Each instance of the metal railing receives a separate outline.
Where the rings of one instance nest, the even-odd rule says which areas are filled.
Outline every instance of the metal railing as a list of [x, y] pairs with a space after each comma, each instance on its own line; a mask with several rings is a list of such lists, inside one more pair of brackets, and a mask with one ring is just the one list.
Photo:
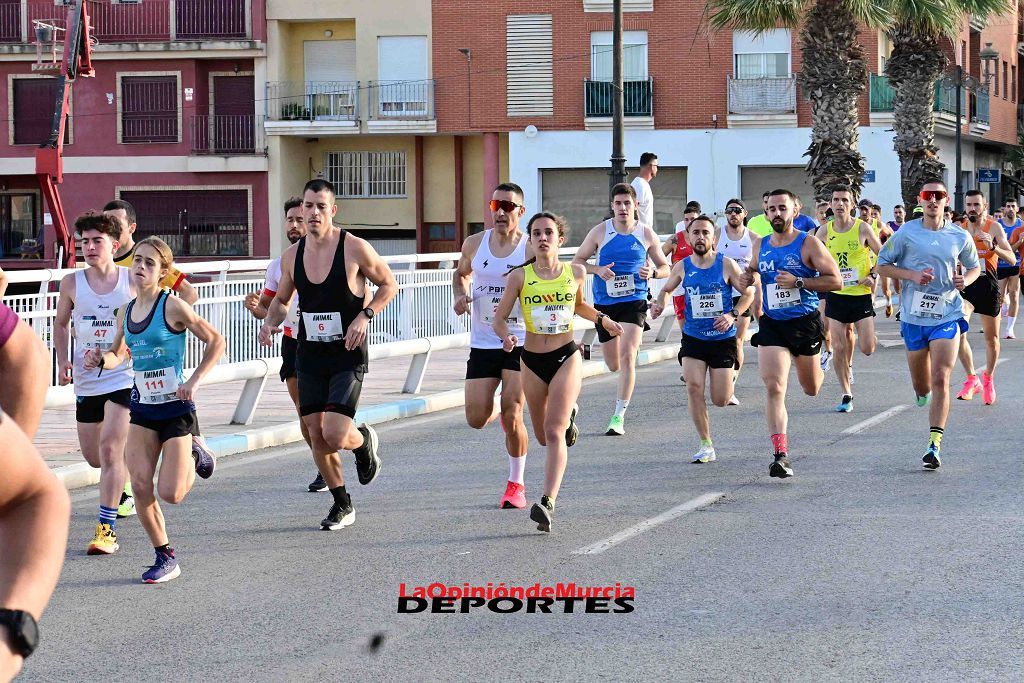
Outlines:
[[371, 119], [433, 120], [435, 116], [434, 111], [434, 80], [424, 81], [385, 81], [369, 82], [368, 96], [369, 100], [369, 114]]
[[262, 118], [251, 115], [191, 115], [190, 120], [190, 146], [192, 155], [263, 155], [267, 154]]
[[[145, 0], [141, 2], [114, 2], [105, 0], [88, 4], [92, 34], [101, 42], [164, 42], [180, 40], [238, 40], [251, 38], [252, 32], [247, 0]], [[49, 2], [7, 3], [0, 5], [0, 43], [31, 43], [36, 39], [32, 22], [36, 20], [63, 27], [66, 21], [68, 7], [50, 0]]]
[[887, 76], [880, 74], [870, 74], [869, 102], [870, 106], [870, 112], [876, 113], [883, 112], [892, 112], [895, 95], [895, 90], [890, 83]]
[[732, 114], [791, 114], [796, 112], [796, 75], [784, 77], [736, 78], [730, 76], [728, 80], [728, 111]]
[[358, 119], [359, 109], [359, 82], [325, 81], [284, 81], [265, 83], [265, 118], [270, 121], [310, 121], [321, 120], [354, 121]]
[[[875, 113], [882, 112], [892, 112], [895, 95], [895, 91], [887, 76], [880, 74], [870, 74], [870, 111]], [[956, 85], [944, 79], [940, 79], [935, 82], [933, 112], [956, 116]], [[967, 88], [961, 88], [961, 116], [968, 116], [968, 109]]]
[[[459, 253], [442, 253], [382, 257], [392, 268], [400, 291], [390, 305], [374, 318], [369, 327], [370, 359], [415, 356], [403, 386], [406, 393], [418, 393], [432, 350], [469, 346], [469, 316], [457, 316], [452, 309], [452, 269], [413, 269], [415, 264], [438, 264], [442, 262], [457, 262]], [[203, 384], [247, 380], [235, 411], [234, 423], [249, 424], [267, 378], [280, 367], [280, 335], [276, 336], [273, 347], [261, 347], [256, 339], [261, 324], [243, 306], [246, 293], [261, 291], [269, 259], [176, 264], [183, 272], [207, 277], [210, 281], [193, 283], [199, 297], [194, 309], [224, 335], [227, 344], [224, 358]], [[7, 274], [11, 283], [39, 283], [39, 292], [5, 297], [5, 301], [46, 343], [54, 360], [54, 325], [58, 282], [69, 270], [44, 269], [33, 271], [14, 271]], [[73, 387], [59, 387], [54, 373], [47, 398], [47, 408], [74, 404]], [[192, 335], [187, 336], [185, 366], [189, 371], [199, 364], [204, 345]], [[676, 324], [673, 315], [663, 316], [657, 341], [664, 341]], [[584, 341], [593, 340], [593, 324], [578, 318], [574, 327], [584, 331]], [[651, 280], [651, 292], [659, 292], [665, 280]], [[584, 296], [591, 299], [591, 279], [589, 275]], [[576, 248], [561, 249], [563, 257], [571, 256]]]
[[986, 125], [990, 124], [990, 94], [987, 90], [979, 89], [973, 95], [972, 99], [971, 122]]
[[[623, 116], [643, 116], [648, 117], [653, 115], [653, 79], [623, 82]], [[584, 80], [584, 108], [586, 117], [609, 117], [613, 115], [614, 84], [608, 81], [592, 80]]]

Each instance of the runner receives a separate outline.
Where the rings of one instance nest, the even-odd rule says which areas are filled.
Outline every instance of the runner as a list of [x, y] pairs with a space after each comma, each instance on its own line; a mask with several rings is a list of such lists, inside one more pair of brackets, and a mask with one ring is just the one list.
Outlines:
[[774, 233], [754, 246], [756, 256], [744, 272], [741, 283], [744, 288], [754, 285], [754, 273], [759, 271], [765, 311], [759, 320], [759, 330], [751, 339], [751, 345], [757, 347], [760, 373], [767, 390], [766, 416], [774, 451], [769, 473], [772, 477], [786, 478], [794, 474], [788, 456], [787, 426], [788, 418], [785, 403], [790, 366], [795, 363], [799, 382], [807, 395], [817, 396], [824, 378], [819, 357], [824, 334], [821, 318], [817, 309], [819, 292], [835, 291], [843, 286], [836, 263], [820, 241], [794, 228], [792, 223], [795, 212], [795, 194], [779, 188], [769, 193], [767, 213]]
[[801, 199], [797, 196], [796, 205], [796, 209], [797, 213], [794, 219], [794, 227], [802, 232], [813, 233], [820, 225], [815, 222], [813, 218], [801, 212], [804, 206]]
[[[288, 307], [288, 312], [284, 323], [281, 344], [282, 365], [279, 374], [281, 381], [285, 382], [290, 398], [298, 413], [299, 409], [298, 390], [295, 365], [298, 329], [298, 298], [294, 296]], [[251, 293], [246, 296], [244, 304], [256, 319], [265, 320], [269, 306], [275, 297], [281, 278], [281, 258], [277, 257], [271, 261], [266, 273], [264, 288], [262, 293]], [[302, 213], [302, 199], [293, 197], [285, 202], [286, 234], [290, 244], [294, 244], [307, 234]], [[307, 486], [308, 492], [321, 492], [327, 490], [327, 484], [318, 470], [315, 479]], [[311, 444], [307, 426], [300, 416], [299, 424], [301, 433], [307, 445]]]
[[873, 287], [876, 276], [872, 272], [872, 259], [882, 247], [874, 230], [866, 223], [849, 214], [855, 200], [852, 190], [847, 186], [836, 186], [832, 193], [833, 220], [818, 230], [817, 237], [822, 241], [837, 264], [842, 280], [842, 289], [825, 293], [825, 314], [835, 349], [835, 370], [842, 392], [842, 399], [835, 412], [849, 412], [853, 411], [852, 370], [855, 343], [863, 355], [870, 356], [876, 348], [876, 340], [874, 322]]
[[[686, 309], [683, 336], [683, 367], [687, 380], [689, 410], [700, 440], [700, 446], [692, 461], [696, 463], [714, 462], [717, 457], [712, 438], [705, 394], [705, 384], [709, 373], [712, 402], [717, 406], [727, 406], [734, 393], [734, 376], [739, 367], [737, 343], [738, 331], [737, 325], [753, 301], [753, 287], [745, 287], [735, 304], [732, 294], [741, 286], [740, 277], [745, 266], [715, 250], [715, 226], [712, 218], [701, 216], [690, 223], [687, 237], [694, 250], [694, 254], [674, 265], [669, 277], [652, 306], [652, 316], [658, 319], [664, 310], [669, 293], [681, 286], [690, 301]], [[728, 211], [738, 200], [733, 199], [727, 206], [727, 214], [731, 220], [739, 214]]]
[[[878, 235], [883, 246], [888, 238], [897, 231], [906, 221], [906, 212], [905, 207], [901, 204], [896, 204], [893, 209], [894, 220], [890, 221], [886, 224], [890, 232], [887, 234]], [[893, 291], [895, 295], [893, 299], [897, 312], [899, 306], [899, 298], [901, 294], [901, 287], [899, 279], [891, 282], [889, 278], [883, 277], [879, 277], [882, 293]], [[897, 313], [897, 320], [899, 320], [899, 314]]]
[[[864, 197], [858, 204], [859, 217], [863, 222], [868, 223], [883, 244], [891, 235], [891, 230], [881, 221], [881, 206]], [[882, 278], [883, 283], [882, 292], [885, 302], [885, 314], [887, 318], [891, 317], [895, 311], [887, 278]], [[871, 253], [871, 266], [875, 263], [876, 253]]]
[[[117, 248], [120, 229], [114, 218], [101, 214], [88, 213], [76, 219], [75, 228], [87, 268], [64, 276], [60, 284], [55, 320], [54, 340], [58, 370], [58, 383], [62, 386], [74, 383], [76, 399], [76, 417], [78, 438], [84, 458], [92, 467], [100, 469], [99, 496], [99, 519], [92, 542], [86, 547], [89, 555], [114, 554], [119, 548], [116, 533], [116, 520], [136, 513], [124, 454], [129, 428], [129, 409], [134, 378], [131, 368], [125, 363], [102, 374], [84, 369], [85, 354], [88, 349], [110, 350], [116, 332], [117, 314], [135, 295], [130, 269], [113, 265], [113, 253]], [[74, 354], [69, 354], [69, 343], [72, 336], [75, 340]]]
[[819, 227], [823, 225], [831, 218], [831, 214], [829, 213], [830, 206], [830, 202], [826, 201], [818, 201], [816, 203], [815, 220]]
[[[573, 334], [574, 314], [591, 321], [612, 338], [624, 334], [622, 326], [584, 301], [583, 292], [586, 271], [581, 264], [559, 262], [558, 250], [565, 242], [567, 227], [565, 220], [546, 211], [532, 216], [527, 227], [530, 245], [536, 256], [534, 261], [510, 272], [493, 324], [494, 333], [503, 340], [503, 349], [510, 354], [520, 343], [518, 336], [510, 330], [507, 320], [518, 303], [525, 322], [525, 343], [521, 354], [522, 382], [536, 438], [546, 449], [544, 496], [531, 507], [530, 517], [541, 531], [550, 532], [557, 498], [567, 463], [566, 432], [571, 426], [581, 388], [581, 361]], [[632, 219], [632, 202], [616, 202], [617, 214], [621, 211]], [[616, 200], [626, 195], [616, 193]]]
[[893, 209], [893, 220], [888, 222], [888, 226], [893, 233], [895, 233], [903, 225], [906, 220], [906, 216], [905, 207], [901, 204], [896, 204]]
[[[192, 487], [196, 475], [208, 479], [215, 469], [216, 459], [199, 455], [191, 447], [191, 435], [199, 432], [193, 397], [202, 379], [224, 354], [225, 340], [206, 320], [197, 315], [189, 304], [163, 290], [160, 284], [173, 264], [173, 253], [160, 238], [148, 237], [138, 243], [134, 251], [132, 275], [138, 294], [117, 316], [117, 325], [111, 349], [94, 348], [87, 350], [83, 365], [85, 371], [112, 370], [131, 358], [135, 374], [135, 385], [131, 392], [130, 421], [126, 453], [139, 518], [155, 548], [156, 562], [142, 576], [143, 583], [162, 583], [176, 578], [181, 572], [174, 550], [169, 544], [163, 513], [154, 493], [154, 475], [160, 472], [155, 492], [169, 504], [180, 504]], [[183, 375], [187, 330], [206, 345], [201, 361], [187, 381]]]
[[[691, 255], [693, 251], [686, 238], [686, 230], [689, 223], [702, 213], [699, 202], [689, 201], [684, 208], [683, 220], [676, 224], [675, 231], [662, 245], [662, 252], [670, 259], [670, 263], [674, 264]], [[673, 302], [676, 318], [681, 332], [682, 332], [686, 299], [682, 292], [676, 292], [673, 297]], [[678, 363], [682, 366], [683, 350], [681, 345], [677, 357]], [[680, 374], [680, 381], [685, 385], [685, 374]]]
[[972, 237], [980, 262], [985, 266], [977, 279], [962, 291], [964, 318], [969, 325], [971, 313], [977, 312], [981, 319], [986, 342], [986, 370], [979, 379], [975, 371], [973, 354], [967, 334], [961, 334], [959, 345], [959, 359], [967, 374], [963, 387], [957, 396], [957, 400], [971, 400], [976, 392], [981, 391], [984, 403], [991, 406], [996, 400], [994, 374], [1000, 351], [999, 331], [1000, 301], [999, 283], [996, 275], [998, 258], [1009, 262], [1016, 258], [1004, 233], [996, 221], [987, 216], [987, 202], [983, 193], [978, 190], [968, 190], [965, 195], [965, 206], [967, 217], [962, 226]]
[[[611, 335], [600, 325], [597, 330], [605, 363], [612, 372], [619, 372], [616, 407], [605, 434], [611, 436], [624, 436], [624, 416], [635, 384], [635, 362], [644, 330], [649, 329], [646, 322], [648, 305], [648, 279], [668, 277], [669, 268], [653, 229], [636, 223], [634, 219], [635, 191], [628, 184], [618, 184], [612, 188], [612, 210], [614, 217], [594, 227], [584, 239], [573, 260], [593, 275], [593, 297], [595, 308], [625, 326], [621, 338]], [[590, 265], [586, 261], [596, 254], [596, 264]], [[648, 259], [654, 263], [653, 269], [648, 263]]]
[[[923, 458], [925, 468], [935, 469], [940, 466], [939, 454], [949, 407], [949, 379], [956, 358], [960, 334], [968, 329], [963, 317], [961, 291], [979, 276], [980, 270], [977, 252], [972, 239], [965, 231], [943, 219], [949, 194], [943, 181], [925, 183], [920, 193], [925, 217], [907, 222], [888, 242], [879, 253], [878, 272], [892, 278], [902, 280], [904, 294], [901, 303], [901, 331], [907, 350], [908, 363], [918, 406], [931, 405], [929, 415], [931, 428], [928, 447]], [[958, 275], [958, 263], [968, 270]]]
[[[754, 217], [747, 222], [747, 228], [757, 236], [761, 238], [771, 234], [773, 230], [772, 225], [767, 214], [767, 210], [769, 193], [765, 192], [762, 196], [762, 206], [764, 213]], [[755, 312], [759, 311], [755, 303]]]
[[[1006, 316], [1006, 326], [1004, 334], [1005, 339], [1015, 339], [1015, 323], [1019, 307], [1020, 283], [1020, 274], [1022, 266], [1021, 254], [1017, 253], [1015, 259], [999, 262], [997, 272], [1000, 288], [1000, 293], [1003, 303], [1003, 311]], [[1011, 198], [1005, 201], [1002, 213], [1003, 215], [999, 222], [1007, 238], [1011, 237], [1016, 229], [1024, 225], [1018, 213], [1019, 208], [1016, 200]]]
[[[520, 220], [525, 211], [523, 189], [512, 183], [503, 183], [494, 190], [489, 206], [494, 228], [471, 236], [464, 241], [458, 265], [453, 276], [454, 310], [459, 315], [471, 311], [470, 353], [467, 365], [465, 389], [465, 410], [467, 423], [475, 429], [482, 429], [495, 418], [494, 395], [500, 383], [500, 418], [505, 434], [505, 445], [509, 461], [509, 475], [504, 494], [498, 503], [500, 508], [524, 508], [526, 504], [524, 475], [528, 438], [522, 415], [524, 402], [520, 366], [521, 345], [508, 352], [502, 349], [502, 341], [493, 330], [494, 315], [505, 288], [506, 277], [513, 266], [527, 261], [528, 238], [520, 230]], [[507, 323], [519, 340], [525, 338], [521, 312], [515, 306]], [[574, 443], [579, 431], [571, 421], [566, 438]]]
[[651, 152], [643, 152], [640, 157], [638, 174], [633, 180], [631, 184], [637, 195], [637, 221], [643, 225], [654, 228], [655, 224], [654, 197], [649, 183], [656, 177], [658, 170], [658, 156]]
[[[743, 225], [747, 214], [745, 207], [740, 199], [734, 198], [727, 201], [725, 209], [726, 225], [718, 235], [717, 250], [724, 256], [733, 260], [738, 264], [741, 271], [746, 269], [752, 258], [755, 236]], [[742, 291], [735, 287], [732, 293], [732, 307], [738, 310], [740, 314], [735, 323], [737, 350], [737, 366], [734, 376], [734, 382], [738, 377], [745, 360], [745, 344], [746, 334], [753, 317], [752, 313], [753, 299], [751, 305], [744, 308], [739, 306]], [[728, 401], [728, 405], [738, 405], [739, 402], [733, 394]], [[751, 289], [752, 296], [757, 290], [756, 286]]]
[[[398, 286], [390, 269], [369, 243], [332, 225], [337, 209], [333, 184], [319, 178], [308, 182], [303, 191], [303, 212], [307, 235], [281, 255], [282, 277], [276, 294], [260, 332], [260, 343], [269, 346], [287, 312], [287, 305], [296, 291], [302, 304], [296, 360], [300, 410], [310, 436], [316, 466], [325, 478], [334, 501], [326, 518], [319, 525], [325, 531], [352, 525], [356, 514], [346, 487], [338, 450], [353, 450], [359, 482], [364, 485], [371, 483], [379, 474], [378, 435], [368, 423], [357, 427], [353, 424], [364, 375], [368, 368], [368, 324], [397, 294]], [[367, 305], [367, 279], [378, 288]]]

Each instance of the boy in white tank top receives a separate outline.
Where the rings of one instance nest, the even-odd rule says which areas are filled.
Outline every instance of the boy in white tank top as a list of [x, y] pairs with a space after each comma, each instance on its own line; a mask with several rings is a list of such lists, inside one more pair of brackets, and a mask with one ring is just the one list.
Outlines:
[[[55, 324], [55, 343], [59, 367], [58, 382], [62, 385], [75, 384], [77, 430], [83, 455], [89, 464], [100, 469], [100, 510], [95, 535], [87, 550], [90, 555], [111, 554], [117, 551], [116, 520], [135, 513], [125, 460], [125, 446], [128, 432], [130, 395], [134, 375], [127, 364], [102, 372], [84, 369], [83, 358], [87, 349], [108, 349], [116, 334], [116, 311], [134, 297], [129, 268], [115, 266], [112, 256], [118, 247], [119, 225], [107, 215], [89, 213], [77, 218], [75, 228], [81, 238], [82, 249], [88, 268], [64, 276], [61, 281]], [[73, 356], [69, 354], [69, 342], [74, 337]]]

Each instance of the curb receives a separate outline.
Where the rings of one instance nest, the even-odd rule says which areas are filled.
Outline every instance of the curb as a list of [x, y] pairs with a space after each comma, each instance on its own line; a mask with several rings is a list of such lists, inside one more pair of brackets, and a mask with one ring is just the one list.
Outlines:
[[[376, 424], [424, 415], [461, 406], [465, 403], [464, 390], [456, 389], [408, 399], [370, 406], [357, 411], [354, 421]], [[235, 433], [206, 438], [206, 443], [217, 458], [302, 441], [302, 435], [297, 421], [290, 424], [258, 428]], [[55, 468], [50, 471], [70, 490], [99, 484], [100, 470], [84, 463]], [[652, 348], [643, 349], [638, 353], [637, 366], [649, 365], [675, 358], [679, 348], [678, 344], [663, 344]], [[602, 360], [583, 361], [582, 378], [592, 377], [611, 373]]]

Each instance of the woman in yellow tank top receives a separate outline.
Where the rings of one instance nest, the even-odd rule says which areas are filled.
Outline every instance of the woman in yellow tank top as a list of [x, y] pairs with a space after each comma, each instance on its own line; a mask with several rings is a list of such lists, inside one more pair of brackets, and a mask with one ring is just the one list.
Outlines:
[[563, 218], [544, 211], [531, 217], [526, 230], [531, 247], [536, 255], [531, 261], [510, 271], [503, 296], [496, 311], [493, 326], [506, 351], [511, 351], [519, 341], [508, 329], [506, 320], [518, 298], [525, 321], [526, 337], [521, 357], [523, 387], [536, 439], [547, 448], [544, 495], [532, 507], [530, 515], [539, 530], [550, 532], [555, 503], [567, 462], [567, 450], [579, 436], [575, 422], [582, 379], [581, 372], [582, 363], [573, 332], [573, 317], [578, 315], [603, 327], [613, 337], [623, 333], [620, 325], [595, 309], [583, 299], [584, 267], [558, 261], [558, 252], [565, 240], [567, 226]]

